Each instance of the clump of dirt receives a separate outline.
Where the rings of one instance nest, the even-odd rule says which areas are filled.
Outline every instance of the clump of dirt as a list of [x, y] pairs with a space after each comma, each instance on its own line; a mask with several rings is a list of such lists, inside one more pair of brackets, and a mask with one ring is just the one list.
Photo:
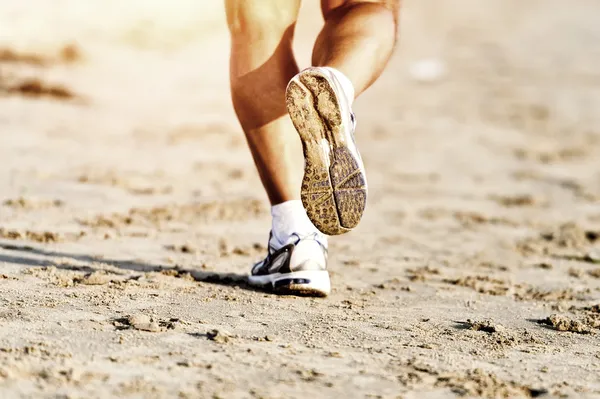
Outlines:
[[80, 274], [73, 271], [61, 270], [60, 271], [54, 266], [44, 266], [42, 267], [37, 267], [29, 268], [23, 271], [23, 273], [48, 281], [53, 284], [62, 287], [70, 287], [74, 285], [74, 278], [77, 278]]
[[[537, 349], [531, 345], [542, 344], [543, 342], [534, 335], [525, 329], [517, 331], [512, 331], [501, 325], [495, 323], [491, 320], [472, 320], [468, 319], [466, 322], [460, 323], [469, 330], [476, 331], [479, 333], [463, 333], [460, 338], [466, 340], [476, 342], [478, 347], [484, 346], [491, 350], [500, 351], [504, 351], [506, 347], [522, 346], [524, 351], [530, 352]], [[482, 336], [479, 332], [485, 333]]]
[[596, 231], [586, 230], [582, 228], [574, 223], [568, 223], [561, 225], [557, 230], [546, 232], [541, 235], [541, 238], [548, 242], [552, 242], [560, 247], [569, 248], [584, 248], [596, 241], [600, 238], [600, 232]]
[[589, 263], [596, 264], [600, 264], [600, 251], [593, 250], [589, 252], [584, 254], [579, 253], [577, 254], [552, 254], [555, 256], [562, 259], [573, 261]]
[[81, 60], [82, 56], [80, 48], [75, 44], [68, 44], [64, 46], [54, 55], [42, 54], [31, 52], [18, 51], [10, 48], [0, 48], [0, 63], [17, 63], [43, 67], [49, 66], [54, 64], [67, 63], [73, 63]]
[[525, 283], [513, 284], [508, 281], [487, 276], [476, 275], [474, 276], [468, 276], [455, 279], [443, 279], [442, 281], [449, 284], [470, 288], [480, 293], [495, 296], [510, 295], [519, 300], [550, 301], [558, 301], [581, 300], [585, 299], [592, 291], [588, 288], [581, 290], [575, 290], [571, 288], [548, 289], [544, 289]]
[[77, 45], [73, 44], [68, 44], [61, 49], [58, 57], [62, 62], [67, 63], [74, 63], [79, 61], [83, 58], [81, 50]]
[[439, 275], [440, 273], [439, 269], [428, 266], [418, 267], [420, 268], [411, 269], [407, 269], [408, 279], [411, 281], [425, 281], [428, 276], [435, 275]]
[[589, 314], [587, 315], [586, 316], [585, 322], [590, 328], [600, 329], [600, 315], [596, 314]]
[[49, 342], [36, 342], [20, 347], [0, 347], [0, 361], [4, 355], [12, 355], [13, 358], [24, 358], [24, 357], [41, 359], [43, 360], [61, 358], [68, 358], [72, 357], [72, 353], [64, 352], [51, 346]]
[[497, 296], [505, 295], [508, 293], [510, 286], [507, 281], [486, 276], [481, 276], [477, 275], [475, 276], [468, 276], [455, 279], [443, 279], [442, 281], [450, 284], [470, 288], [480, 293]]
[[584, 274], [583, 270], [578, 268], [576, 268], [572, 267], [568, 269], [568, 275], [575, 278], [581, 278]]
[[398, 381], [414, 390], [430, 384], [438, 388], [449, 388], [456, 396], [491, 398], [513, 398], [517, 397], [534, 398], [548, 394], [549, 390], [542, 387], [534, 387], [510, 380], [505, 380], [493, 373], [479, 368], [467, 370], [463, 372], [447, 371], [439, 371], [430, 365], [418, 363], [412, 358], [406, 365], [402, 364]]
[[50, 61], [47, 57], [39, 54], [26, 52], [19, 52], [15, 50], [8, 48], [2, 48], [0, 51], [0, 62], [5, 63], [21, 63], [33, 65], [38, 66], [43, 66], [47, 65]]
[[60, 242], [62, 239], [61, 235], [57, 233], [48, 231], [38, 232], [26, 230], [24, 231], [4, 229], [5, 228], [0, 228], [0, 238], [12, 240], [27, 240], [42, 243]]
[[539, 397], [549, 392], [545, 389], [532, 388], [513, 381], [506, 381], [501, 379], [493, 373], [485, 371], [481, 369], [468, 370], [465, 374], [451, 373], [439, 375], [435, 384], [436, 387], [443, 387], [450, 388], [456, 395], [463, 396], [493, 398], [532, 397]]
[[596, 269], [589, 270], [588, 273], [591, 277], [595, 278], [599, 278], [600, 280], [600, 268], [596, 268]]
[[324, 376], [324, 374], [312, 368], [310, 369], [304, 369], [296, 370], [297, 375], [304, 381], [310, 382], [315, 381], [320, 378]]
[[581, 310], [582, 310], [593, 313], [600, 314], [600, 304], [590, 306], [581, 308]]
[[206, 335], [208, 339], [221, 344], [229, 343], [234, 337], [228, 332], [227, 331], [214, 329], [206, 333]]
[[519, 226], [519, 223], [516, 222], [503, 217], [487, 216], [476, 212], [470, 211], [458, 211], [453, 213], [454, 218], [461, 223], [466, 226], [484, 224], [501, 225], [515, 227]]
[[[22, 272], [41, 279], [60, 287], [72, 287], [78, 284], [85, 285], [106, 285], [112, 283], [118, 283], [125, 280], [128, 276], [119, 276], [106, 270], [97, 270], [85, 272], [76, 268], [70, 269], [58, 268], [55, 266], [30, 267]], [[86, 266], [84, 269], [90, 270]]]
[[180, 321], [179, 319], [173, 318], [166, 320], [160, 320], [152, 316], [144, 315], [146, 314], [132, 314], [122, 318], [117, 318], [113, 320], [113, 325], [119, 330], [132, 329], [149, 332], [163, 332], [169, 330], [175, 329]]
[[577, 307], [573, 306], [568, 310], [575, 313], [583, 313], [584, 323], [591, 328], [600, 329], [600, 305], [596, 303], [596, 305], [584, 307]]
[[524, 195], [506, 196], [500, 196], [496, 195], [490, 196], [490, 199], [505, 207], [511, 208], [512, 207], [538, 206], [547, 204], [528, 194], [522, 194]]
[[86, 285], [104, 285], [114, 281], [114, 276], [109, 275], [106, 271], [95, 271], [90, 273], [89, 273], [82, 276], [78, 276], [73, 278], [73, 282], [76, 283]]
[[525, 160], [533, 160], [544, 164], [548, 164], [571, 160], [583, 157], [587, 154], [587, 149], [583, 147], [568, 147], [564, 148], [559, 148], [555, 150], [545, 151], [538, 151], [520, 148], [515, 151], [515, 155], [520, 159]]
[[487, 261], [483, 261], [479, 263], [478, 262], [477, 267], [479, 267], [484, 268], [492, 270], [496, 270], [504, 272], [509, 270], [509, 267], [502, 264], [500, 264], [496, 262]]
[[199, 250], [191, 244], [187, 243], [180, 245], [166, 245], [165, 248], [167, 250], [180, 253], [190, 254], [194, 254], [198, 252], [199, 252]]
[[517, 250], [524, 255], [563, 255], [564, 250], [570, 250], [580, 254], [584, 251], [588, 250], [590, 246], [594, 244], [600, 240], [600, 232], [591, 230], [585, 229], [574, 223], [565, 223], [554, 229], [540, 233], [537, 237], [527, 238], [517, 244]]
[[591, 293], [590, 289], [585, 289], [577, 291], [571, 288], [546, 290], [524, 283], [515, 285], [514, 297], [519, 300], [555, 301], [563, 301], [582, 300]]
[[[40, 77], [20, 77], [15, 74], [10, 74], [4, 73], [0, 78], [0, 94], [11, 95], [19, 95], [32, 98], [38, 98], [43, 97], [61, 101], [80, 99], [72, 90], [63, 85], [44, 82]], [[40, 67], [44, 67], [60, 63], [72, 63], [80, 59], [80, 53], [78, 49], [75, 45], [69, 45], [64, 47], [57, 55], [53, 56], [42, 55], [35, 53], [24, 53], [9, 49], [0, 49], [0, 63], [13, 63], [26, 64]]]
[[563, 316], [554, 314], [544, 319], [537, 321], [541, 324], [547, 325], [552, 327], [558, 331], [565, 331], [572, 332], [580, 334], [592, 334], [591, 328], [583, 322]]
[[193, 277], [189, 271], [185, 271], [181, 269], [177, 268], [173, 268], [171, 269], [165, 269], [160, 271], [161, 274], [167, 276], [172, 277], [181, 278], [188, 281], [195, 281], [194, 277]]
[[474, 321], [469, 319], [468, 318], [466, 323], [470, 326], [470, 329], [477, 331], [483, 331], [489, 333], [494, 333], [505, 329], [502, 326], [494, 324], [491, 320], [478, 321]]
[[2, 202], [2, 205], [13, 208], [17, 209], [28, 210], [34, 210], [64, 207], [64, 202], [58, 199], [52, 200], [40, 200], [28, 199], [23, 197], [19, 197], [14, 199], [8, 199]]
[[0, 88], [1, 89], [9, 94], [19, 94], [28, 97], [46, 97], [58, 100], [70, 100], [79, 97], [70, 90], [70, 89], [62, 85], [46, 83], [36, 78], [28, 78], [15, 84], [5, 86]]
[[[412, 290], [410, 286], [406, 285], [406, 282], [401, 280], [397, 278], [392, 278], [381, 283], [377, 284], [374, 285], [375, 288], [381, 289], [398, 290], [402, 291], [409, 292]], [[347, 289], [351, 290], [351, 287], [347, 287]]]

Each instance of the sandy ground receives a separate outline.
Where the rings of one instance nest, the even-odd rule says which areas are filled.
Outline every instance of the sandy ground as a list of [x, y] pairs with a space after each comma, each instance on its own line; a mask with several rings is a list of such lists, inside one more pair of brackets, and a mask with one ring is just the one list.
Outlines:
[[[468, 396], [501, 397], [600, 397], [600, 26], [598, 1], [518, 0], [406, 0], [403, 10], [400, 46], [381, 81], [357, 101], [358, 139], [368, 172], [371, 198], [362, 224], [355, 231], [331, 240], [332, 296], [322, 299], [279, 297], [249, 288], [243, 280], [251, 264], [264, 254], [270, 221], [267, 202], [230, 104], [227, 77], [228, 38], [219, 1], [127, 1], [26, 0], [2, 3], [0, 22], [0, 397], [131, 397], [284, 398], [329, 397], [412, 398]], [[304, 66], [321, 21], [314, 1], [307, 1], [298, 32], [299, 61]]]

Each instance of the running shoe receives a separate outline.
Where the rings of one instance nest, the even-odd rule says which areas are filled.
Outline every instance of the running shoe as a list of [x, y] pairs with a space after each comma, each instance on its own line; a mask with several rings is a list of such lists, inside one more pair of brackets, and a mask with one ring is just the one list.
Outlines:
[[271, 288], [275, 293], [305, 296], [327, 296], [330, 292], [330, 281], [327, 269], [327, 249], [326, 245], [317, 232], [303, 237], [294, 233], [287, 244], [277, 249], [272, 246], [273, 240], [272, 232], [269, 239], [268, 254], [264, 259], [253, 266], [249, 280], [251, 285]]
[[304, 70], [291, 79], [286, 89], [286, 105], [292, 121], [302, 141], [305, 160], [304, 176], [301, 189], [301, 198], [308, 216], [317, 229], [326, 235], [337, 235], [345, 233], [357, 226], [363, 214], [367, 200], [367, 181], [363, 163], [354, 139], [354, 132], [356, 125], [355, 117], [351, 109], [351, 99], [345, 93], [342, 85], [331, 69], [324, 67], [312, 67]]

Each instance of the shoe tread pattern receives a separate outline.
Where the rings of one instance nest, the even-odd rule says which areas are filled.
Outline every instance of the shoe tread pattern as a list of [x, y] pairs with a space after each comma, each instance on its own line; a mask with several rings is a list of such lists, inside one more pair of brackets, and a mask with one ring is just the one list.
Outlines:
[[[308, 215], [315, 226], [324, 234], [337, 235], [347, 232], [358, 224], [365, 209], [367, 195], [366, 178], [357, 160], [345, 143], [343, 120], [336, 94], [326, 78], [317, 72], [307, 71], [300, 75], [301, 85], [293, 81], [289, 85], [286, 97], [289, 114], [302, 140], [305, 159], [305, 171], [301, 191], [301, 198]], [[324, 148], [324, 143], [328, 143], [328, 148]]]

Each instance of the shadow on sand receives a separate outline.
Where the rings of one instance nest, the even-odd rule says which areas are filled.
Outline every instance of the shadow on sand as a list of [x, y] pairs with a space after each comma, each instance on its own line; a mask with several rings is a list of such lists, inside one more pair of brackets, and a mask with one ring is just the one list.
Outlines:
[[[99, 269], [85, 265], [80, 266], [57, 264], [50, 258], [65, 258], [82, 262], [100, 262], [114, 266], [120, 269], [141, 273], [150, 272], [154, 272], [173, 271], [173, 276], [180, 276], [188, 273], [196, 281], [225, 286], [236, 287], [247, 290], [252, 291], [266, 292], [267, 290], [256, 287], [249, 284], [247, 275], [232, 273], [209, 272], [199, 270], [150, 264], [137, 261], [111, 259], [101, 258], [97, 256], [82, 254], [75, 254], [49, 250], [34, 247], [27, 245], [20, 245], [0, 242], [0, 249], [15, 252], [15, 256], [11, 255], [0, 254], [0, 262], [4, 262], [29, 266], [53, 266], [58, 269], [73, 270], [77, 270], [91, 273]], [[37, 259], [18, 255], [25, 253], [46, 257], [47, 259]]]

